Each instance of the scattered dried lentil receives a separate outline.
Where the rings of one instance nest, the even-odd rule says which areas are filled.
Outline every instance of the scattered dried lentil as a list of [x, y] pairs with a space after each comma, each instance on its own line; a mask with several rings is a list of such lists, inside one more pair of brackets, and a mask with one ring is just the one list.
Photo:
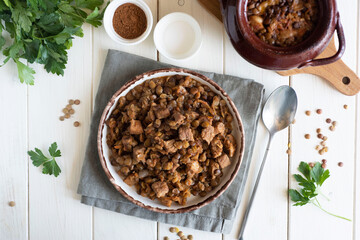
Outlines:
[[66, 113], [64, 117], [67, 119], [71, 118], [70, 117], [70, 114], [67, 113], [67, 115]]
[[188, 239], [191, 240], [193, 240], [193, 238], [194, 240], [193, 235], [188, 235]]
[[343, 167], [343, 162], [339, 162], [338, 165], [339, 167]]
[[320, 150], [320, 146], [318, 144], [315, 148], [316, 150]]
[[337, 121], [333, 121], [332, 124], [334, 127], [337, 126]]
[[80, 122], [76, 121], [75, 120], [74, 125], [75, 127], [79, 127], [80, 126]]
[[70, 99], [69, 102], [70, 105], [73, 105], [74, 104], [74, 100]]
[[336, 128], [332, 125], [329, 127], [330, 131], [334, 131], [335, 129]]
[[331, 119], [329, 118], [327, 118], [326, 121], [326, 123], [331, 123]]
[[320, 133], [316, 136], [320, 139], [324, 138], [323, 137], [323, 134]]
[[323, 140], [320, 144], [323, 146], [327, 145], [326, 144], [325, 140], [324, 142]]
[[307, 110], [306, 112], [305, 110], [305, 114], [308, 116], [312, 115], [311, 114], [311, 111]]
[[69, 110], [66, 108], [65, 108], [61, 111], [65, 114], [67, 114]]
[[80, 104], [80, 100], [78, 99], [77, 98], [74, 102], [75, 105], [79, 105]]
[[319, 133], [321, 133], [321, 129], [319, 128], [317, 128], [316, 132]]
[[322, 113], [322, 109], [317, 109], [316, 112], [317, 114], [321, 114]]
[[165, 236], [164, 239], [165, 240], [170, 240], [169, 237]]
[[348, 105], [345, 104], [343, 107], [345, 108], [343, 109], [348, 109]]
[[308, 139], [310, 139], [310, 134], [305, 134], [305, 138]]
[[324, 163], [320, 166], [325, 169], [327, 165]]
[[60, 116], [59, 119], [60, 121], [64, 121], [65, 117], [64, 116]]
[[314, 163], [310, 162], [312, 163], [309, 163], [309, 165], [312, 169], [314, 167]]
[[327, 162], [327, 160], [326, 159], [322, 159], [322, 163], [326, 164]]
[[181, 231], [180, 231], [176, 234], [180, 237], [184, 236], [184, 233]]
[[75, 110], [74, 109], [70, 109], [69, 112], [71, 115], [75, 113]]
[[327, 136], [323, 136], [322, 140], [325, 141], [329, 138]]
[[289, 155], [291, 155], [292, 152], [290, 148], [288, 149], [287, 149], [286, 153]]
[[14, 207], [16, 205], [14, 201], [11, 201], [8, 203], [10, 207]]

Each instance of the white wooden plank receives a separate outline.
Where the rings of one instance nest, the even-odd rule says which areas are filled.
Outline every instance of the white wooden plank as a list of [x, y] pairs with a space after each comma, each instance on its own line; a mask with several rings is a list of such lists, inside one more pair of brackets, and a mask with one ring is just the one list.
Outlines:
[[[135, 240], [140, 239], [147, 239], [151, 240], [156, 239], [157, 226], [156, 222], [132, 217], [117, 213], [113, 213], [99, 208], [94, 208], [94, 240], [100, 239], [99, 240], [113, 239], [115, 235], [119, 239], [131, 239]], [[93, 102], [95, 98], [100, 79], [101, 74], [108, 49], [114, 49], [139, 55], [153, 59], [156, 59], [157, 55], [153, 41], [153, 34], [151, 33], [145, 41], [135, 46], [124, 46], [117, 43], [110, 39], [107, 35], [104, 28], [102, 27], [94, 29], [93, 46]], [[157, 20], [157, 0], [144, 0], [149, 6], [152, 11], [154, 20], [154, 27]], [[139, 227], [141, 224], [141, 231], [139, 231]]]
[[[159, 0], [159, 19], [168, 14], [174, 12], [184, 12], [190, 15], [196, 19], [200, 26], [202, 31], [202, 44], [197, 54], [185, 61], [176, 61], [168, 59], [159, 53], [160, 61], [176, 65], [182, 67], [222, 73], [223, 69], [223, 45], [222, 40], [223, 28], [221, 23], [211, 15], [196, 1], [177, 1]], [[221, 234], [186, 229], [184, 232], [193, 234], [196, 239], [222, 239]], [[167, 234], [170, 238], [169, 229], [169, 225], [160, 223], [159, 226], [159, 239], [163, 239]], [[186, 228], [180, 227], [178, 229], [184, 229]]]
[[[19, 240], [27, 239], [28, 233], [28, 217], [27, 213], [28, 205], [28, 192], [27, 190], [28, 176], [27, 143], [27, 86], [19, 82], [15, 63], [11, 61], [5, 66], [0, 69], [0, 79], [1, 83], [0, 92], [0, 108], [2, 112], [0, 115], [0, 145], [2, 146], [1, 153], [2, 155], [0, 163], [0, 187], [1, 191], [0, 196], [0, 239]], [[16, 205], [13, 207], [8, 206], [10, 201], [14, 201]], [[2, 63], [3, 59], [1, 56], [0, 60]]]
[[[267, 160], [253, 205], [244, 234], [245, 239], [263, 239], [265, 235], [269, 239], [279, 239], [277, 240], [287, 239], [287, 198], [286, 193], [288, 178], [288, 156], [286, 153], [288, 142], [288, 131], [284, 130], [275, 136]], [[251, 79], [264, 84], [266, 99], [273, 90], [282, 85], [288, 85], [289, 81], [289, 77], [282, 77], [272, 71], [264, 70], [252, 65], [238, 55], [232, 46], [227, 36], [225, 36], [225, 73]], [[246, 186], [240, 207], [237, 214], [235, 223], [231, 234], [225, 236], [225, 240], [232, 239], [238, 239], [240, 227], [245, 210], [252, 191], [265, 150], [268, 139], [268, 134], [261, 120], [258, 127], [257, 137]], [[258, 230], [261, 225], [261, 231]]]
[[[339, 93], [323, 80], [315, 76], [303, 75], [298, 76], [294, 76], [292, 84], [298, 93], [299, 103], [297, 122], [293, 128], [293, 159], [291, 162], [291, 174], [296, 173], [298, 165], [300, 161], [312, 162], [324, 159], [328, 161], [327, 165], [331, 173], [331, 177], [327, 180], [323, 186], [323, 192], [330, 197], [331, 201], [327, 201], [320, 197], [323, 207], [331, 212], [347, 217], [353, 218], [354, 194], [354, 184], [355, 126], [356, 108], [355, 97], [348, 97]], [[291, 207], [290, 216], [290, 240], [303, 239], [303, 230], [314, 228], [314, 226], [318, 226], [316, 231], [312, 231], [311, 235], [309, 239], [353, 239], [353, 223], [338, 219], [330, 216], [313, 206], [307, 206], [303, 207]], [[357, 0], [352, 0], [345, 3], [338, 3], [347, 43], [347, 48], [343, 60], [351, 67], [355, 69], [357, 42], [355, 35], [357, 31], [357, 24], [353, 24], [357, 14]], [[316, 139], [315, 128], [322, 128], [325, 135], [329, 137], [327, 143], [330, 151], [321, 157], [314, 149], [319, 139]], [[329, 131], [329, 125], [324, 122], [327, 117], [337, 121], [339, 125], [334, 132]], [[313, 112], [318, 108], [323, 109], [323, 114], [319, 115]], [[309, 117], [304, 114], [304, 110], [310, 110], [314, 113]], [[310, 140], [305, 140], [304, 134], [309, 133], [313, 136]], [[339, 161], [344, 162], [344, 167], [340, 169], [337, 165]], [[297, 185], [291, 177], [291, 186], [293, 189]], [[344, 104], [349, 106], [348, 111], [343, 108]]]
[[[355, 192], [354, 203], [355, 208], [354, 211], [354, 224], [353, 228], [354, 232], [354, 240], [360, 240], [360, 200], [360, 192], [359, 188], [360, 184], [360, 132], [360, 99], [359, 94], [356, 98], [357, 113], [356, 118], [356, 129], [357, 131], [355, 143], [356, 149], [355, 148], [356, 153], [355, 166], [355, 183], [354, 188]], [[357, 73], [359, 76], [360, 68], [360, 31], [358, 30], [357, 33], [358, 34], [357, 41], [357, 63], [356, 70], [357, 68]], [[357, 29], [358, 29], [360, 28], [360, 5], [358, 1], [358, 16]]]
[[[56, 141], [62, 153], [62, 157], [57, 161], [63, 171], [57, 178], [42, 174], [41, 169], [30, 165], [29, 170], [29, 205], [30, 239], [91, 239], [91, 208], [80, 203], [80, 196], [76, 194], [86, 145], [91, 114], [91, 70], [92, 63], [91, 34], [91, 27], [87, 25], [84, 28], [84, 38], [75, 40], [69, 55], [69, 59], [64, 77], [59, 77], [46, 73], [42, 66], [35, 67], [37, 72], [35, 86], [29, 88], [29, 148], [33, 150], [36, 146], [46, 152], [50, 144]], [[80, 99], [82, 104], [74, 107], [76, 113], [68, 120], [60, 123], [59, 118], [62, 114], [61, 109], [65, 107], [69, 99]], [[73, 125], [73, 121], [79, 121], [82, 125], [76, 129]]]

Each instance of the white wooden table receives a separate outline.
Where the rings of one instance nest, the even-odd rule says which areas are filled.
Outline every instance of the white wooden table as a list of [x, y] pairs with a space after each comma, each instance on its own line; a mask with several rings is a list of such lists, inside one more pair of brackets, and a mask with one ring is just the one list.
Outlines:
[[[193, 58], [185, 62], [170, 61], [156, 52], [151, 34], [143, 44], [132, 47], [125, 47], [117, 44], [107, 37], [103, 27], [96, 29], [86, 25], [84, 38], [75, 40], [69, 55], [69, 61], [64, 77], [57, 77], [46, 73], [41, 66], [34, 66], [37, 72], [35, 86], [28, 86], [18, 83], [16, 66], [11, 63], [0, 69], [0, 144], [1, 148], [0, 167], [0, 239], [5, 240], [91, 239], [100, 240], [112, 239], [159, 240], [166, 236], [176, 239], [175, 235], [168, 233], [169, 225], [140, 219], [80, 204], [80, 196], [76, 194], [87, 139], [94, 100], [108, 48], [117, 49], [181, 66], [255, 79], [265, 85], [267, 95], [279, 85], [291, 85], [297, 92], [299, 100], [298, 112], [295, 125], [277, 135], [270, 151], [245, 234], [246, 240], [295, 240], [308, 239], [345, 240], [360, 239], [360, 99], [356, 97], [347, 97], [337, 92], [323, 80], [309, 75], [282, 77], [274, 72], [260, 69], [246, 62], [233, 49], [221, 23], [207, 12], [194, 0], [146, 0], [153, 12], [155, 21], [169, 13], [178, 11], [189, 13], [198, 20], [203, 32], [203, 44], [199, 53]], [[293, 207], [287, 195], [287, 188], [296, 186], [292, 177], [300, 161], [319, 161], [326, 157], [332, 177], [324, 184], [323, 192], [332, 198], [330, 202], [322, 201], [325, 208], [354, 220], [349, 222], [326, 215], [314, 206]], [[241, 219], [264, 152], [267, 136], [264, 126], [259, 123], [257, 139], [243, 201], [238, 211], [236, 223], [231, 234], [225, 235], [198, 231], [181, 227], [185, 233], [194, 235], [195, 239], [220, 240], [237, 239]], [[359, 31], [360, 23], [359, 19], [360, 5], [358, 0], [338, 1], [347, 41], [347, 48], [343, 59], [354, 71], [359, 71], [360, 50]], [[37, 147], [45, 150], [56, 140], [63, 154], [59, 162], [62, 172], [58, 178], [41, 174], [40, 169], [33, 166], [27, 155], [27, 150]], [[325, 117], [330, 117], [339, 123], [337, 131], [330, 133], [327, 129], [329, 152], [322, 157], [315, 152], [315, 129], [320, 126], [325, 129]], [[69, 99], [77, 99], [83, 101], [70, 121], [61, 122], [57, 119]], [[292, 155], [286, 155], [287, 143], [291, 141]], [[81, 127], [75, 128], [72, 123], [76, 120], [81, 122]], [[304, 133], [312, 133], [312, 138], [308, 141], [304, 137]], [[317, 108], [323, 109], [323, 115], [314, 114]], [[305, 109], [313, 112], [310, 118], [304, 114]], [[343, 169], [336, 166], [339, 161], [345, 162]], [[9, 201], [15, 201], [16, 207], [9, 207]], [[344, 104], [349, 105], [348, 110], [343, 109]]]

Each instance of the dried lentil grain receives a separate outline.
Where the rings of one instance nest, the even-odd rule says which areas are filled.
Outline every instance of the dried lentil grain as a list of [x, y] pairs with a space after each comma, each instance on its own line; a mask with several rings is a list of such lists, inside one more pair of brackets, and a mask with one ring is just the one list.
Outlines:
[[316, 132], [319, 133], [321, 133], [321, 129], [319, 128], [317, 128]]
[[191, 240], [193, 240], [193, 238], [194, 240], [193, 235], [188, 235], [188, 239]]
[[327, 161], [326, 159], [322, 159], [322, 163], [325, 163], [326, 165]]
[[326, 144], [325, 140], [324, 142], [323, 140], [320, 144], [323, 146], [327, 145]]
[[66, 107], [68, 110], [72, 109], [72, 105], [68, 104], [67, 106], [66, 104]]
[[345, 108], [343, 109], [348, 109], [348, 105], [345, 104], [343, 107]]
[[77, 98], [74, 102], [75, 105], [79, 105], [80, 104], [80, 100], [78, 99]]
[[71, 99], [68, 101], [70, 105], [73, 105], [74, 104], [74, 100], [72, 99]]
[[291, 155], [292, 152], [291, 149], [287, 149], [286, 153], [289, 155]]
[[67, 119], [71, 118], [70, 117], [70, 114], [68, 112], [67, 115], [66, 113], [64, 117]]
[[334, 127], [337, 126], [337, 121], [333, 121], [332, 124]]
[[176, 231], [175, 227], [170, 227], [169, 230], [171, 233], [175, 233]]
[[184, 236], [184, 233], [181, 231], [180, 231], [176, 234], [180, 237]]
[[75, 113], [75, 110], [74, 109], [70, 109], [69, 111], [69, 115], [70, 113], [71, 115]]
[[60, 116], [59, 119], [60, 121], [64, 121], [65, 117], [64, 116]]
[[326, 123], [331, 123], [331, 119], [329, 118], [327, 118], [326, 121]]
[[169, 237], [165, 236], [164, 239], [165, 240], [170, 240]]
[[330, 131], [334, 131], [335, 129], [336, 128], [332, 125], [329, 127]]
[[306, 112], [305, 110], [305, 114], [308, 116], [312, 115], [311, 114], [311, 111], [307, 110]]
[[14, 207], [16, 205], [14, 201], [11, 201], [8, 203], [10, 207]]
[[322, 114], [322, 109], [317, 109], [316, 112], [318, 114]]
[[329, 138], [327, 136], [323, 136], [322, 140], [325, 141]]
[[323, 135], [321, 133], [316, 136], [320, 139], [324, 138], [323, 137]]
[[66, 114], [70, 111], [66, 108], [65, 108], [61, 111], [65, 114]]
[[308, 139], [310, 139], [310, 134], [305, 134], [305, 138]]
[[314, 163], [310, 162], [312, 163], [309, 163], [309, 165], [312, 169], [314, 167]]
[[338, 165], [339, 167], [343, 167], [343, 162], [339, 162]]
[[320, 166], [325, 169], [327, 165], [324, 163]]
[[320, 146], [318, 144], [315, 148], [316, 150], [320, 150]]
[[80, 126], [80, 122], [76, 121], [75, 120], [74, 125], [75, 127], [79, 127]]

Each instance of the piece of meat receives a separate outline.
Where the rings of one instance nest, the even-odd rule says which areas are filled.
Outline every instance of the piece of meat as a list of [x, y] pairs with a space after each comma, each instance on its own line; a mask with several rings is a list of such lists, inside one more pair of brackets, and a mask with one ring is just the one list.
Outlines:
[[146, 154], [145, 153], [146, 149], [145, 146], [141, 145], [134, 147], [133, 150], [133, 160], [137, 162], [141, 162], [145, 163], [146, 158]]
[[145, 119], [145, 122], [150, 123], [154, 121], [155, 121], [155, 115], [153, 110], [150, 110], [150, 112], [149, 110]]
[[222, 169], [223, 169], [230, 165], [231, 163], [231, 162], [227, 154], [222, 154], [221, 156], [216, 159]]
[[176, 142], [173, 138], [172, 140], [164, 141], [164, 145], [166, 152], [172, 154], [170, 153], [174, 153], [178, 150], [177, 149], [174, 145], [175, 141]]
[[235, 153], [236, 147], [236, 141], [233, 135], [229, 134], [225, 137], [224, 143], [224, 147], [229, 156], [229, 157], [233, 157]]
[[168, 185], [164, 182], [159, 181], [154, 183], [151, 186], [151, 187], [156, 194], [157, 197], [160, 198], [165, 196], [169, 191]]
[[187, 112], [185, 114], [186, 118], [190, 121], [192, 121], [199, 117], [199, 113], [192, 111]]
[[136, 119], [138, 114], [139, 113], [141, 109], [139, 107], [134, 104], [130, 104], [128, 107], [127, 112], [128, 117], [131, 119]]
[[132, 174], [131, 174], [124, 179], [124, 182], [130, 186], [132, 186], [136, 184], [139, 180], [138, 173], [134, 173]]
[[224, 135], [225, 131], [225, 127], [224, 123], [220, 122], [218, 122], [214, 124], [215, 132], [216, 136], [218, 134]]
[[166, 206], [169, 207], [172, 205], [172, 200], [168, 197], [164, 197], [166, 198], [160, 198], [159, 201]]
[[215, 174], [215, 171], [220, 168], [219, 164], [216, 162], [212, 160], [211, 160], [209, 164], [209, 169], [212, 176], [216, 175]]
[[209, 126], [205, 128], [204, 128], [201, 133], [201, 135], [202, 139], [206, 141], [209, 145], [215, 136], [214, 126], [213, 128], [213, 126]]
[[130, 134], [138, 135], [143, 133], [143, 128], [141, 122], [138, 120], [136, 120], [132, 119], [130, 123], [130, 125], [129, 130]]
[[162, 108], [158, 107], [157, 109], [156, 107], [155, 114], [158, 119], [163, 119], [168, 117], [169, 115], [170, 117], [170, 110], [167, 108]]
[[192, 128], [183, 126], [179, 128], [179, 136], [180, 140], [185, 141], [185, 140], [188, 141], [194, 141], [193, 134], [191, 129]]
[[194, 173], [199, 173], [200, 171], [200, 165], [198, 161], [193, 161], [187, 164], [187, 166], [188, 170], [192, 171]]
[[133, 149], [131, 148], [135, 146], [138, 144], [136, 140], [131, 136], [130, 136], [127, 135], [123, 136], [121, 140], [124, 147], [124, 150], [129, 152]]
[[217, 137], [213, 139], [211, 143], [211, 149], [212, 157], [215, 158], [220, 157], [223, 152], [223, 145], [219, 137]]
[[185, 116], [178, 112], [175, 112], [173, 115], [173, 116], [176, 126], [179, 126], [183, 124], [185, 119]]

